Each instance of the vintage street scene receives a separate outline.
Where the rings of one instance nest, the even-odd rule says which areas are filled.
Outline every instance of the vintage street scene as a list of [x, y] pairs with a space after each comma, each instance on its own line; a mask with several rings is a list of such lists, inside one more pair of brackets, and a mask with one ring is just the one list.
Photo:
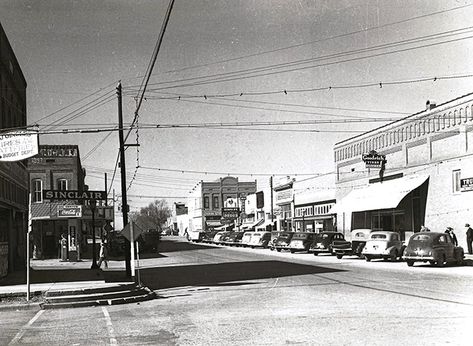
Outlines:
[[473, 51], [473, 1], [441, 0], [138, 0], [1, 0], [0, 5], [0, 345], [472, 345], [473, 334], [473, 72], [470, 56]]

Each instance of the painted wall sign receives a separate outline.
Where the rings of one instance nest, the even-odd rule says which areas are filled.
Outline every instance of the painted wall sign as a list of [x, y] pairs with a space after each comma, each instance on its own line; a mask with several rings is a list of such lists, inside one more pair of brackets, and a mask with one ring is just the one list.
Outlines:
[[62, 206], [59, 206], [58, 209], [57, 213], [58, 217], [65, 217], [78, 218], [82, 217], [82, 206], [78, 205], [66, 205]]
[[38, 154], [38, 133], [34, 131], [12, 131], [0, 135], [0, 161], [19, 161], [34, 156]]

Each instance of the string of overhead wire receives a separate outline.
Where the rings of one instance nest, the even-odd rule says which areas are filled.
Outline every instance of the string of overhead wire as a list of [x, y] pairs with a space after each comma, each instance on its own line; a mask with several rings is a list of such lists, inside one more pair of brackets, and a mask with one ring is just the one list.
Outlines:
[[469, 36], [451, 39], [438, 42], [434, 42], [422, 45], [366, 55], [357, 57], [352, 57], [347, 59], [327, 62], [319, 64], [291, 68], [294, 66], [302, 65], [314, 62], [337, 58], [342, 58], [361, 53], [368, 53], [373, 51], [416, 43], [420, 43], [451, 36], [468, 34], [472, 32], [473, 26], [468, 27], [399, 41], [354, 50], [350, 50], [333, 54], [279, 64], [268, 65], [261, 67], [245, 69], [234, 71], [193, 77], [151, 84], [149, 85], [162, 86], [149, 89], [156, 91], [182, 87], [196, 86], [217, 83], [260, 77], [284, 73], [300, 71], [314, 68], [355, 61], [359, 60], [415, 50], [437, 46], [443, 44], [451, 43], [473, 38], [473, 36]]
[[168, 73], [180, 72], [182, 71], [204, 67], [231, 62], [254, 57], [268, 54], [315, 44], [327, 41], [346, 37], [375, 30], [380, 29], [421, 19], [439, 15], [454, 11], [461, 10], [473, 6], [473, 4], [468, 4], [460, 6], [442, 10], [428, 13], [381, 25], [373, 26], [350, 32], [336, 35], [316, 40], [311, 41], [278, 48], [261, 52], [241, 56], [208, 63], [190, 66], [172, 70], [166, 71]]
[[97, 149], [101, 147], [101, 146], [113, 133], [114, 132], [109, 132], [107, 135], [90, 150], [83, 156], [82, 160], [84, 161], [88, 159]]
[[[186, 94], [178, 94], [175, 96], [150, 96], [146, 97], [146, 100], [173, 100], [200, 99], [208, 100], [214, 98], [224, 99], [230, 97], [252, 96], [277, 95], [286, 95], [296, 93], [303, 93], [325, 91], [351, 89], [369, 88], [370, 87], [382, 88], [386, 86], [390, 86], [411, 84], [429, 82], [435, 82], [445, 80], [449, 80], [469, 78], [473, 77], [472, 73], [465, 73], [467, 74], [453, 75], [445, 75], [424, 77], [420, 77], [411, 79], [384, 81], [373, 81], [365, 83], [338, 85], [330, 85], [318, 87], [298, 89], [292, 89], [288, 88], [284, 89], [276, 89], [264, 91], [242, 91], [218, 94], [220, 93], [194, 95]], [[401, 114], [406, 114], [406, 113], [387, 111], [373, 111], [361, 109], [356, 111], [380, 112], [384, 113]], [[235, 102], [238, 99], [227, 99]], [[266, 103], [262, 101], [255, 101], [261, 103]], [[246, 100], [242, 102], [251, 102]], [[150, 90], [150, 94], [154, 91]], [[348, 109], [340, 109], [344, 111]]]

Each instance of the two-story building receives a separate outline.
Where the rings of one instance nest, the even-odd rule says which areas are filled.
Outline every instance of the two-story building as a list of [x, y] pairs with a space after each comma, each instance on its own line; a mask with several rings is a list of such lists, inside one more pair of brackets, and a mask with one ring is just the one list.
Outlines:
[[337, 194], [337, 204], [333, 210], [337, 215], [337, 228], [345, 233], [356, 228], [369, 228], [377, 230], [391, 230], [398, 231], [404, 239], [424, 225], [433, 231], [445, 231], [446, 227], [453, 227], [461, 245], [465, 246], [465, 223], [473, 223], [471, 207], [473, 200], [473, 93], [439, 104], [428, 101], [425, 110], [386, 125], [337, 143], [334, 148]]

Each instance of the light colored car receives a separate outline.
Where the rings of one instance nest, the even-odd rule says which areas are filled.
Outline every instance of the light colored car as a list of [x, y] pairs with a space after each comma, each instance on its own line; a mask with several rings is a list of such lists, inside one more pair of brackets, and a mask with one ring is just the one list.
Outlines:
[[401, 260], [403, 252], [405, 247], [403, 243], [400, 239], [399, 233], [390, 231], [376, 231], [371, 233], [369, 238], [366, 243], [362, 251], [362, 255], [365, 257], [366, 261], [371, 261], [371, 259], [380, 258], [387, 260], [388, 258], [392, 261]]
[[332, 247], [333, 251], [338, 259], [341, 259], [345, 255], [356, 255], [362, 258], [362, 252], [364, 245], [365, 247], [366, 242], [369, 238], [369, 236], [372, 231], [371, 229], [354, 229], [351, 233], [351, 241], [344, 240], [340, 240], [334, 241]]
[[214, 235], [214, 237], [212, 241], [215, 244], [219, 244], [221, 241], [222, 237], [226, 236], [229, 233], [225, 231], [220, 231], [218, 232]]
[[255, 233], [252, 231], [247, 231], [249, 232], [244, 232], [241, 242], [241, 246], [245, 247], [248, 246], [249, 246], [252, 236]]
[[251, 237], [250, 241], [248, 242], [248, 246], [253, 247], [251, 248], [260, 247], [267, 247], [269, 242], [271, 239], [271, 232], [254, 232]]

